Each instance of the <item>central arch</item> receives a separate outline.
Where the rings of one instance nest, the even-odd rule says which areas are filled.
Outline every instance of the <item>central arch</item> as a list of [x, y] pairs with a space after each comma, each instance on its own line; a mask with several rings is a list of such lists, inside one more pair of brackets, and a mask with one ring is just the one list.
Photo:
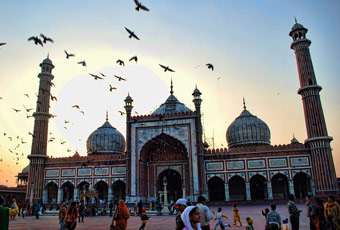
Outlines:
[[125, 197], [125, 190], [126, 186], [124, 182], [120, 180], [115, 181], [112, 185], [112, 187], [113, 195], [114, 199], [118, 199], [118, 200], [126, 198]]
[[70, 182], [69, 181], [65, 182], [62, 186], [63, 192], [63, 201], [68, 201], [73, 200], [74, 194], [74, 185]]
[[257, 175], [252, 176], [250, 180], [250, 185], [251, 199], [254, 200], [264, 200], [266, 197], [266, 183], [265, 185], [266, 179], [262, 176], [257, 174]]
[[181, 175], [175, 170], [171, 169], [167, 169], [160, 173], [158, 177], [158, 191], [163, 191], [164, 193], [164, 186], [163, 182], [164, 176], [167, 180], [167, 199], [170, 203], [171, 200], [175, 202], [178, 199], [182, 197], [183, 197], [182, 190], [182, 182]]
[[98, 195], [98, 199], [100, 200], [104, 200], [104, 201], [108, 199], [108, 186], [106, 182], [102, 181], [98, 181], [95, 185], [96, 192]]
[[272, 180], [272, 188], [273, 198], [276, 199], [283, 199], [288, 197], [289, 191], [288, 182], [288, 178], [284, 175], [279, 173], [272, 177], [271, 182]]
[[293, 179], [294, 187], [294, 191], [296, 199], [297, 198], [304, 198], [308, 196], [311, 192], [310, 178], [307, 174], [303, 172], [300, 172], [296, 174]]
[[210, 179], [209, 178], [208, 185], [209, 197], [209, 201], [225, 201], [225, 192], [224, 181], [219, 177], [215, 176]]
[[55, 203], [57, 202], [57, 198], [58, 188], [57, 184], [53, 182], [50, 182], [50, 183], [46, 185], [46, 188], [48, 192], [47, 191], [48, 195], [47, 197], [48, 199], [48, 203], [56, 204]]
[[246, 190], [245, 181], [242, 177], [238, 176], [234, 176], [230, 179], [229, 180], [229, 192], [230, 200], [245, 200], [246, 198]]

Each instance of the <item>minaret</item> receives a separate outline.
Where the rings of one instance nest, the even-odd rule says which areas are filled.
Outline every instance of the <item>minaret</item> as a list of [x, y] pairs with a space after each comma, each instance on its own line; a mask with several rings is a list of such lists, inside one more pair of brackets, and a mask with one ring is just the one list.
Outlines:
[[41, 71], [38, 76], [40, 80], [37, 101], [36, 112], [32, 113], [35, 120], [34, 125], [31, 153], [28, 157], [30, 161], [30, 167], [28, 177], [28, 184], [26, 194], [26, 200], [30, 200], [32, 202], [42, 201], [43, 196], [44, 180], [44, 165], [47, 158], [48, 127], [49, 118], [52, 116], [49, 112], [49, 108], [50, 100], [51, 96], [50, 91], [52, 84], [51, 80], [55, 77], [51, 73], [54, 66], [48, 56], [40, 65]]
[[337, 184], [336, 175], [330, 143], [333, 139], [332, 137], [328, 136], [327, 129], [319, 93], [321, 91], [322, 87], [317, 84], [309, 49], [311, 42], [310, 40], [306, 38], [307, 29], [300, 24], [295, 20], [295, 24], [289, 34], [293, 39], [291, 45], [291, 49], [295, 50], [296, 59], [297, 63], [300, 85], [298, 92], [302, 97], [307, 133], [308, 139], [305, 140], [305, 144], [310, 148], [315, 182], [315, 190], [317, 195], [324, 195], [335, 194], [337, 191]]
[[201, 104], [202, 100], [201, 97], [201, 93], [196, 86], [194, 91], [192, 94], [194, 98], [193, 100], [195, 107], [195, 113], [196, 117], [195, 120], [196, 140], [196, 146], [198, 158], [199, 159], [198, 166], [199, 172], [198, 172], [200, 176], [199, 183], [200, 194], [206, 193], [205, 192], [205, 187], [204, 189], [205, 180], [205, 176], [203, 162], [203, 149], [202, 134], [203, 136], [201, 117]]
[[131, 113], [133, 108], [132, 104], [133, 100], [129, 94], [128, 95], [124, 101], [125, 101], [125, 105], [124, 107], [126, 111], [126, 147], [127, 157], [126, 155], [127, 163], [127, 180], [126, 187], [127, 195], [129, 196], [131, 193], [131, 166], [132, 168], [131, 161]]

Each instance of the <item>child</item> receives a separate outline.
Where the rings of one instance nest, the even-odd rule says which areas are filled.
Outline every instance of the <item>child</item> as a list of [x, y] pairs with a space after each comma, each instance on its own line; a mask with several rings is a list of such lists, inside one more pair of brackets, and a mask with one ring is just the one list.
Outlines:
[[231, 228], [232, 227], [228, 224], [224, 224], [223, 219], [224, 218], [228, 219], [227, 218], [229, 217], [221, 212], [222, 210], [223, 209], [219, 207], [217, 211], [218, 211], [218, 212], [215, 218], [214, 219], [214, 220], [218, 220], [218, 221], [215, 226], [214, 229], [215, 230], [216, 230], [219, 225], [220, 225], [221, 229], [224, 230], [227, 226]]
[[265, 224], [266, 222], [265, 226], [265, 230], [267, 230], [268, 229], [267, 218], [269, 211], [269, 209], [267, 208], [263, 211], [262, 209], [262, 214], [265, 218]]
[[288, 218], [284, 219], [282, 222], [283, 222], [282, 229], [283, 230], [290, 230], [290, 226], [288, 222]]
[[147, 216], [146, 211], [145, 207], [144, 209], [143, 207], [141, 217], [142, 224], [139, 229], [140, 230], [144, 230], [144, 228], [146, 225], [147, 221], [149, 218], [149, 216]]
[[236, 222], [239, 222], [241, 227], [242, 225], [242, 223], [240, 219], [240, 216], [237, 205], [235, 202], [233, 205], [233, 214], [234, 224], [232, 225], [236, 225]]
[[253, 225], [252, 227], [253, 221], [253, 219], [249, 217], [247, 217], [246, 220], [247, 224], [248, 224], [245, 229], [246, 230], [254, 230]]

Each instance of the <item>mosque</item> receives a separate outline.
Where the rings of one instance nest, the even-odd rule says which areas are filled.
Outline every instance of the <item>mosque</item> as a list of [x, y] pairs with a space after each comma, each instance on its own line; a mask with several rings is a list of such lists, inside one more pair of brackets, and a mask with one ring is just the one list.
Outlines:
[[302, 144], [294, 137], [289, 144], [271, 146], [271, 133], [266, 123], [247, 110], [245, 103], [240, 115], [232, 122], [226, 131], [228, 148], [220, 149], [211, 149], [202, 139], [201, 102], [201, 93], [197, 87], [192, 93], [195, 110], [189, 109], [175, 97], [172, 84], [169, 97], [151, 115], [132, 116], [133, 100], [129, 95], [125, 98], [126, 132], [125, 136], [112, 126], [107, 118], [103, 125], [89, 135], [87, 142], [87, 156], [74, 155], [69, 157], [57, 158], [47, 157], [48, 131], [50, 97], [50, 90], [53, 78], [52, 71], [54, 66], [48, 57], [40, 64], [41, 70], [38, 76], [40, 80], [37, 106], [33, 116], [35, 120], [31, 153], [28, 157], [31, 163], [23, 171], [28, 172], [26, 199], [32, 202], [40, 201], [46, 204], [59, 204], [68, 199], [105, 200], [124, 198], [129, 202], [149, 202], [158, 199], [175, 200], [183, 196], [194, 201], [200, 195], [205, 195], [209, 201], [242, 201], [286, 199], [290, 192], [300, 199], [308, 194], [325, 195], [337, 193], [338, 187], [330, 143], [333, 139], [328, 135], [319, 94], [322, 88], [317, 83], [309, 50], [311, 41], [306, 38], [307, 29], [296, 22], [289, 33], [293, 40], [291, 47], [295, 52], [300, 83], [298, 91], [302, 98], [307, 134], [307, 138]]

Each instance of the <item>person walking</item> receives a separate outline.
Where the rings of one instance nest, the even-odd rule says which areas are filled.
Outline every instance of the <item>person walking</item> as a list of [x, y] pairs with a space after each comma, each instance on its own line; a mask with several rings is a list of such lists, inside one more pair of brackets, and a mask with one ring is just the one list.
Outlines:
[[40, 211], [41, 207], [40, 202], [39, 200], [35, 206], [34, 210], [36, 218], [37, 219], [39, 219]]
[[201, 228], [201, 223], [200, 225], [201, 220], [201, 216], [199, 207], [197, 206], [188, 206], [183, 212], [181, 216], [181, 218], [185, 227], [181, 229], [184, 230], [203, 230], [203, 228]]
[[324, 203], [322, 199], [318, 198], [316, 198], [316, 203], [313, 211], [314, 221], [316, 228], [316, 230], [325, 230], [325, 224], [326, 220], [324, 214]]
[[6, 203], [6, 201], [5, 197], [1, 195], [0, 198], [0, 230], [8, 230], [9, 228], [9, 216], [12, 215], [16, 215], [17, 211], [17, 210], [7, 207], [5, 207]]
[[281, 219], [280, 215], [276, 210], [276, 206], [275, 204], [271, 204], [271, 211], [268, 213], [266, 221], [266, 225], [268, 226], [268, 230], [277, 230], [281, 229]]
[[290, 216], [290, 219], [292, 230], [299, 230], [299, 222], [300, 214], [302, 211], [303, 210], [299, 210], [296, 205], [294, 199], [295, 201], [295, 198], [293, 194], [289, 194], [288, 196], [289, 200], [287, 204], [288, 211]]
[[140, 230], [144, 230], [145, 227], [149, 218], [149, 216], [147, 216], [146, 210], [144, 207], [142, 210], [141, 218], [142, 224], [139, 229]]
[[181, 216], [183, 212], [187, 206], [187, 200], [185, 198], [181, 198], [177, 200], [175, 204], [177, 210], [176, 219], [176, 230], [182, 230], [182, 229], [184, 226], [184, 224], [181, 218]]
[[129, 217], [130, 217], [130, 214], [124, 200], [120, 200], [118, 203], [118, 206], [116, 207], [113, 219], [111, 226], [112, 226], [114, 221], [116, 222], [115, 225], [115, 230], [126, 230]]
[[84, 200], [82, 199], [79, 204], [78, 208], [79, 212], [78, 222], [80, 222], [81, 219], [81, 222], [84, 222], [84, 219], [86, 208]]
[[138, 214], [141, 215], [142, 214], [143, 204], [142, 200], [141, 199], [138, 203]]
[[206, 198], [202, 196], [199, 196], [197, 202], [197, 206], [199, 209], [201, 217], [201, 229], [204, 230], [210, 230], [210, 226], [209, 223], [213, 218], [213, 216], [209, 209], [206, 205]]
[[254, 230], [253, 223], [253, 218], [249, 217], [246, 217], [247, 226], [246, 226], [245, 230]]
[[63, 230], [64, 228], [65, 221], [66, 211], [66, 205], [64, 202], [61, 206], [61, 207], [58, 214], [60, 227], [60, 230]]
[[70, 230], [74, 230], [76, 228], [77, 224], [77, 220], [78, 212], [76, 206], [76, 202], [71, 202], [71, 204], [69, 208], [68, 208], [66, 212], [65, 223], [67, 229]]
[[226, 225], [223, 221], [223, 218], [227, 219], [228, 217], [228, 216], [222, 213], [222, 208], [219, 207], [217, 211], [218, 211], [218, 212], [215, 218], [214, 219], [214, 220], [218, 220], [216, 224], [215, 225], [214, 230], [216, 230], [218, 226], [220, 226], [222, 230], [226, 229], [225, 228], [225, 227], [229, 227], [231, 228], [231, 226], [230, 225], [226, 223]]
[[327, 221], [328, 221], [329, 218], [327, 217], [331, 216], [334, 217], [332, 218], [334, 223], [337, 227], [337, 229], [340, 229], [340, 207], [339, 205], [335, 200], [334, 196], [328, 196], [328, 200], [325, 205], [324, 208], [324, 214]]
[[236, 225], [237, 222], [239, 222], [241, 227], [242, 225], [242, 224], [238, 208], [236, 203], [234, 203], [233, 206], [233, 216], [234, 224], [232, 225]]
[[114, 206], [113, 201], [112, 199], [109, 203], [109, 216], [112, 217], [113, 213], [113, 208]]
[[306, 205], [307, 217], [309, 218], [310, 222], [310, 230], [316, 230], [316, 227], [315, 226], [313, 213], [314, 207], [315, 206], [314, 201], [313, 195], [309, 195], [307, 201], [306, 200]]

